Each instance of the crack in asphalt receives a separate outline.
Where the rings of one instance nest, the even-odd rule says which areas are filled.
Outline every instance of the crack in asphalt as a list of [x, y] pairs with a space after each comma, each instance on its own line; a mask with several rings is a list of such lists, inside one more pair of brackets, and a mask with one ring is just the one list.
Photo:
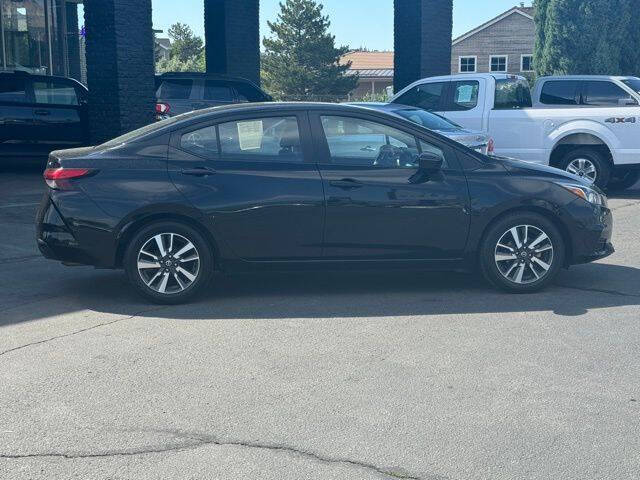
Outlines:
[[169, 307], [157, 307], [159, 308], [148, 309], [140, 311], [128, 316], [115, 319], [115, 320], [95, 325], [65, 334], [51, 337], [19, 346], [0, 352], [0, 356], [32, 346], [43, 344], [51, 341], [76, 335], [92, 330], [111, 325], [121, 322], [133, 319], [143, 314], [162, 310]]
[[399, 468], [384, 468], [371, 463], [340, 457], [326, 456], [312, 451], [300, 449], [287, 445], [236, 440], [229, 440], [223, 441], [212, 436], [188, 434], [173, 434], [177, 437], [189, 441], [181, 444], [135, 450], [121, 451], [109, 451], [101, 453], [58, 453], [18, 454], [14, 455], [0, 454], [0, 458], [9, 459], [54, 458], [61, 458], [70, 460], [79, 459], [90, 459], [114, 457], [123, 457], [165, 453], [191, 450], [212, 445], [224, 447], [225, 446], [264, 450], [289, 454], [327, 464], [343, 464], [366, 470], [388, 478], [403, 480], [447, 480], [447, 477], [437, 475], [421, 476], [416, 475]]
[[0, 265], [14, 263], [21, 263], [40, 258], [42, 258], [42, 255], [30, 255], [28, 256], [19, 257], [15, 257], [4, 259], [0, 259]]
[[617, 296], [635, 298], [640, 298], [640, 294], [627, 293], [615, 290], [611, 290], [594, 288], [574, 286], [563, 284], [557, 284], [559, 287], [568, 289], [581, 291], [593, 293], [599, 293]]
[[612, 211], [614, 211], [638, 205], [640, 205], [640, 201], [636, 201], [638, 202], [634, 202], [611, 208], [609, 209]]

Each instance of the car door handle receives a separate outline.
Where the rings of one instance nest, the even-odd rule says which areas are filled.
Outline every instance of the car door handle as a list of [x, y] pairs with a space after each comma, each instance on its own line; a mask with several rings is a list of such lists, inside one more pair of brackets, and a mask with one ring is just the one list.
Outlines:
[[200, 167], [202, 168], [186, 169], [182, 169], [181, 172], [184, 175], [203, 177], [213, 175], [217, 173], [216, 171], [210, 168], [206, 167]]
[[355, 189], [364, 187], [364, 184], [354, 179], [347, 179], [349, 178], [340, 180], [330, 181], [330, 185], [338, 188], [347, 189]]
[[49, 110], [35, 110], [34, 114], [41, 116], [47, 116], [51, 115], [51, 111]]

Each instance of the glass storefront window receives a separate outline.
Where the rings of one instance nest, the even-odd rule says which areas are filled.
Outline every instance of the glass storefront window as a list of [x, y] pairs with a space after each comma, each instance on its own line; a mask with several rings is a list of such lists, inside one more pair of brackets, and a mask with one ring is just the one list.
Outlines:
[[46, 26], [47, 10], [45, 6], [45, 0], [0, 0], [1, 9], [3, 58], [2, 65], [5, 69], [25, 70], [34, 73], [46, 74], [50, 72], [48, 32]]

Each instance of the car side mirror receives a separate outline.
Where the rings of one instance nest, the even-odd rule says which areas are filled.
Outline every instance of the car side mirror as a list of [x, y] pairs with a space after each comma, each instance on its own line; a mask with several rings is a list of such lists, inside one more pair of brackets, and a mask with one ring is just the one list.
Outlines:
[[419, 170], [429, 173], [434, 173], [439, 171], [442, 169], [443, 161], [442, 157], [436, 154], [429, 152], [425, 152], [420, 155], [418, 159], [418, 164]]

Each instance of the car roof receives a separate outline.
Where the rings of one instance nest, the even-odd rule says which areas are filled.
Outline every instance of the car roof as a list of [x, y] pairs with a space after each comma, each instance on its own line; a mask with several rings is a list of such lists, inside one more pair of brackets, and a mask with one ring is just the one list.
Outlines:
[[85, 90], [87, 90], [87, 87], [75, 78], [69, 77], [59, 76], [53, 75], [33, 74], [29, 72], [21, 70], [16, 70], [14, 71], [0, 71], [0, 76], [12, 76], [28, 78], [35, 79], [49, 79], [69, 81], [79, 86]]
[[245, 78], [226, 75], [222, 74], [218, 74], [201, 72], [166, 72], [161, 74], [157, 74], [155, 78], [162, 79], [169, 79], [173, 78], [178, 79], [206, 79], [221, 80], [237, 82], [247, 83], [255, 85], [253, 82]]
[[549, 76], [545, 76], [539, 77], [538, 81], [559, 80], [622, 80], [634, 78], [639, 78], [632, 76], [620, 76], [598, 75], [551, 75]]

